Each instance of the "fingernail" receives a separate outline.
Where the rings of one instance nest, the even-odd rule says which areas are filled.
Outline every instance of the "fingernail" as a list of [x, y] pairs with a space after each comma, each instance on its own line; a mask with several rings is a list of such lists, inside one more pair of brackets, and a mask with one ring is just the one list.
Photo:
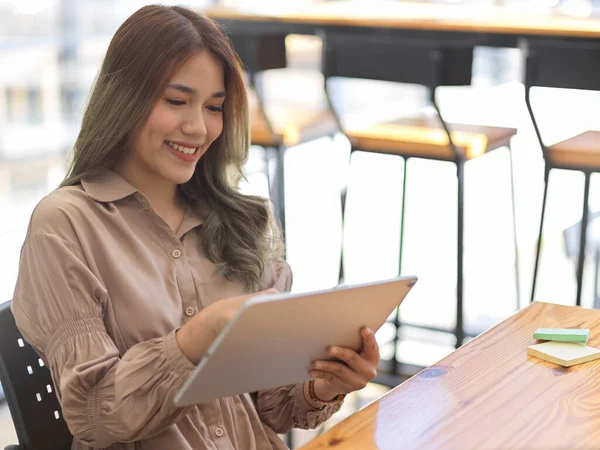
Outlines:
[[335, 355], [336, 353], [336, 349], [334, 347], [330, 347], [327, 352], [331, 355]]
[[319, 369], [321, 366], [321, 364], [317, 362], [314, 362], [313, 364], [313, 368], [315, 369]]

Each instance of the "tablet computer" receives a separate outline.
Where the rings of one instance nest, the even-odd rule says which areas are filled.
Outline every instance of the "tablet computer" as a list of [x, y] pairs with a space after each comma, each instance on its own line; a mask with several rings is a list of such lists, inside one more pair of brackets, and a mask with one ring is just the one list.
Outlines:
[[245, 302], [210, 347], [190, 377], [176, 395], [175, 404], [181, 406], [203, 403], [214, 399], [303, 382], [311, 379], [309, 372], [313, 359], [332, 359], [325, 351], [331, 344], [359, 350], [362, 344], [360, 329], [365, 326], [375, 331], [381, 327], [417, 281], [416, 277], [408, 276], [382, 281], [306, 293], [287, 293], [256, 296]]

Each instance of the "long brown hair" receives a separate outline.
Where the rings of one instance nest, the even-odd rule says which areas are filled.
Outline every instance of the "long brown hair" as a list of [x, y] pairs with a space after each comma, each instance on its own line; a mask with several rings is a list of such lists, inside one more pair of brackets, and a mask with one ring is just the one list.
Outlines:
[[74, 146], [72, 162], [66, 177], [59, 187], [77, 184], [83, 179], [113, 168], [120, 162], [129, 144], [142, 127], [171, 78], [190, 57], [203, 51], [210, 51], [223, 62], [226, 94], [223, 132], [198, 162], [193, 176], [187, 183], [178, 186], [178, 193], [203, 221], [200, 231], [204, 253], [215, 264], [217, 272], [233, 280], [242, 281], [249, 292], [257, 289], [266, 265], [280, 254], [279, 238], [267, 201], [259, 197], [239, 194], [236, 187], [248, 155], [249, 139], [248, 103], [241, 64], [222, 29], [210, 19], [183, 7], [151, 5], [139, 9], [123, 23], [112, 39], [86, 106], [80, 132]]

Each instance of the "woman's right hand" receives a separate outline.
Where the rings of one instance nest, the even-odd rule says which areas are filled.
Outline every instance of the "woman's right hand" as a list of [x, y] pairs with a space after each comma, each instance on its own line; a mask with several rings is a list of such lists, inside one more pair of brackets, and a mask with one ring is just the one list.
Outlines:
[[251, 298], [259, 295], [280, 293], [277, 289], [272, 288], [254, 293], [229, 298], [217, 301], [204, 309], [178, 330], [176, 334], [177, 343], [182, 352], [193, 364], [197, 365], [212, 343], [234, 316], [241, 306]]
[[243, 295], [220, 300], [206, 307], [200, 314], [206, 314], [210, 316], [209, 318], [212, 323], [213, 330], [216, 338], [230, 321], [245, 302], [246, 302], [253, 297], [266, 294], [275, 294], [280, 292], [276, 289], [273, 288], [250, 294]]

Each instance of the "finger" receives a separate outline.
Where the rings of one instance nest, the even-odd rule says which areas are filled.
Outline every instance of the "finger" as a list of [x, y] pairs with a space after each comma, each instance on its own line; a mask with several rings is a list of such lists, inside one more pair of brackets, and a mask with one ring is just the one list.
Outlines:
[[277, 293], [277, 291], [271, 288], [266, 290], [241, 295], [233, 297], [229, 297], [231, 298], [227, 299], [231, 302], [242, 304], [255, 297], [262, 295], [268, 294]]
[[352, 349], [333, 346], [328, 350], [328, 354], [337, 358], [347, 364], [353, 371], [358, 373], [370, 380], [374, 378], [377, 374], [376, 369], [376, 364], [364, 358]]
[[264, 295], [276, 294], [281, 293], [275, 288], [270, 288], [263, 290], [249, 295], [253, 296]]
[[379, 346], [375, 337], [375, 333], [368, 327], [364, 327], [361, 331], [361, 333], [363, 340], [363, 347], [360, 354], [362, 357], [376, 366], [380, 363], [380, 355]]
[[268, 295], [277, 294], [280, 292], [276, 289], [274, 288], [270, 288], [268, 289], [248, 294], [243, 295], [235, 298], [238, 299], [238, 302], [243, 304], [254, 297], [257, 297], [261, 295]]
[[[313, 369], [318, 371], [327, 373], [337, 378], [345, 385], [350, 387], [355, 390], [364, 388], [370, 380], [365, 376], [356, 372], [341, 362], [319, 360], [313, 363]], [[333, 382], [333, 378], [329, 377], [327, 379]]]

